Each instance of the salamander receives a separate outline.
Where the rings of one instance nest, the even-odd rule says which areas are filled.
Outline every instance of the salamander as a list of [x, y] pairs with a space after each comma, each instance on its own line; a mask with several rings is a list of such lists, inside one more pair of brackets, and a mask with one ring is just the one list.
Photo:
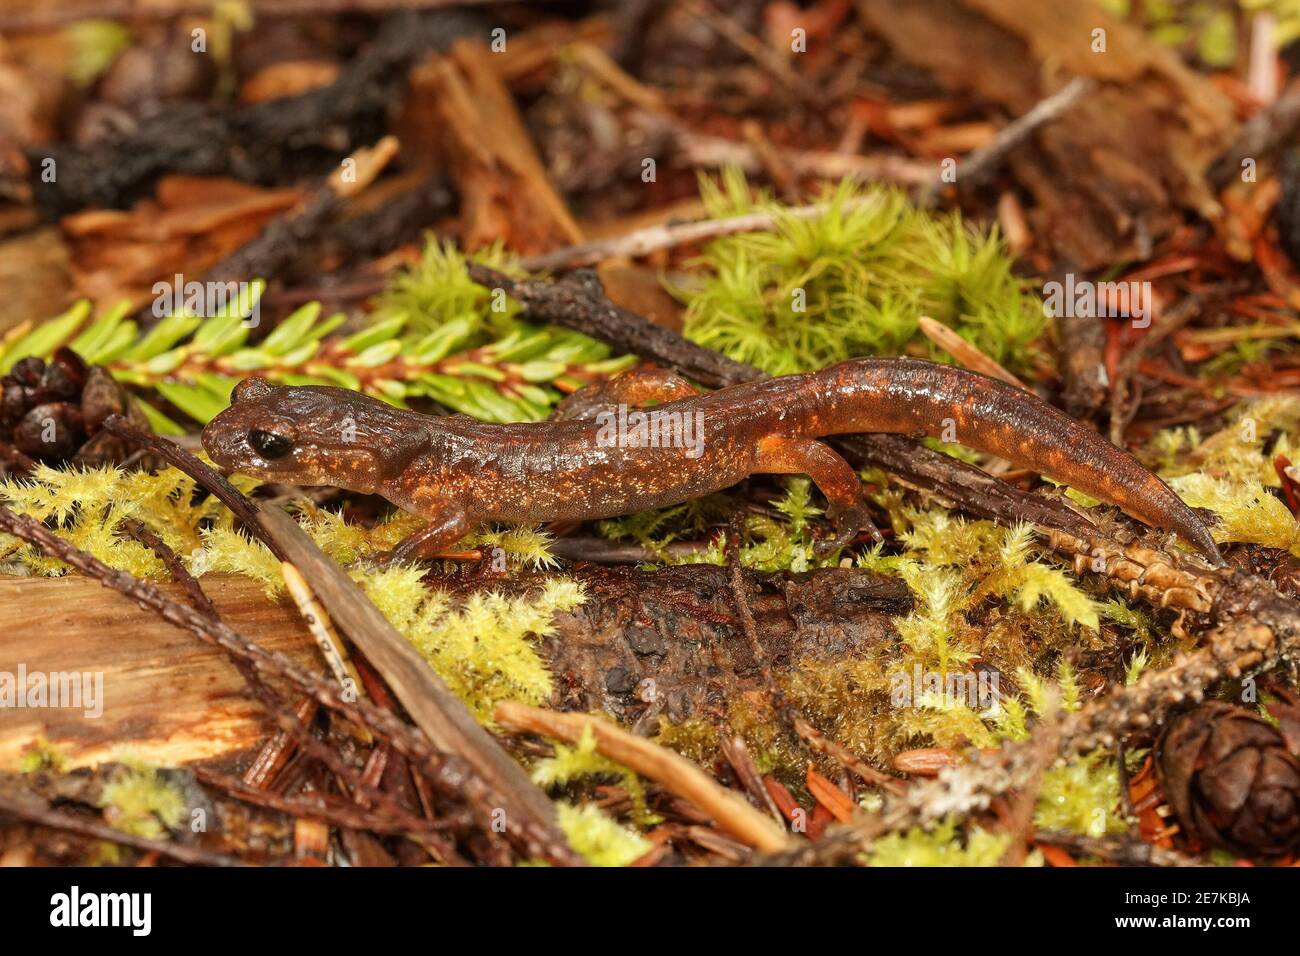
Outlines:
[[961, 368], [906, 358], [861, 358], [813, 372], [770, 378], [703, 393], [670, 372], [635, 369], [567, 398], [552, 420], [498, 425], [462, 416], [431, 416], [397, 408], [350, 390], [323, 386], [276, 386], [258, 377], [241, 381], [232, 392], [232, 404], [204, 428], [201, 441], [212, 460], [227, 470], [299, 485], [329, 485], [380, 496], [429, 522], [400, 544], [393, 554], [405, 560], [444, 552], [484, 521], [528, 523], [598, 519], [668, 506], [718, 491], [757, 473], [806, 473], [825, 496], [838, 547], [862, 530], [875, 533], [855, 469], [819, 438], [842, 434], [880, 432], [941, 436], [1054, 478], [1186, 540], [1217, 566], [1223, 562], [1203, 521], [1166, 485], [1127, 452], [1030, 392]]

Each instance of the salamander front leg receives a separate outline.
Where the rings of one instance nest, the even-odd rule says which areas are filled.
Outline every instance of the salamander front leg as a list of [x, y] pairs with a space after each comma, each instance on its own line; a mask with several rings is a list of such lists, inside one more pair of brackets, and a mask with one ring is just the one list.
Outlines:
[[827, 445], [811, 439], [774, 436], [759, 441], [757, 471], [766, 473], [807, 474], [829, 501], [827, 516], [837, 530], [835, 537], [819, 543], [816, 549], [819, 556], [831, 553], [848, 545], [859, 531], [866, 531], [877, 541], [884, 540], [871, 518], [862, 494], [861, 481], [851, 466]]
[[473, 529], [473, 524], [465, 513], [458, 509], [449, 509], [436, 517], [423, 527], [404, 538], [393, 550], [392, 559], [399, 561], [411, 561], [430, 558], [448, 550]]

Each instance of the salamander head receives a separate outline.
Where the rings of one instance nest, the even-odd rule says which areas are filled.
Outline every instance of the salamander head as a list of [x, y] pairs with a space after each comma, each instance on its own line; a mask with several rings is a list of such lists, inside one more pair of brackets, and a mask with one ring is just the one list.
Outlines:
[[332, 485], [369, 494], [405, 464], [403, 450], [418, 441], [418, 429], [412, 427], [407, 414], [380, 401], [344, 388], [275, 386], [262, 379], [252, 378], [240, 382], [231, 394], [232, 406], [211, 420], [202, 433], [202, 445], [212, 460], [222, 468], [270, 480], [305, 485]]

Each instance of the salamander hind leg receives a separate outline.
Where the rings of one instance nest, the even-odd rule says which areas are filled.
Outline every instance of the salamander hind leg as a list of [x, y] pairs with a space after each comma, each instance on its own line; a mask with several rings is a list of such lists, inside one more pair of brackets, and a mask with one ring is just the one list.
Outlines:
[[552, 420], [568, 420], [592, 418], [600, 412], [621, 404], [632, 407], [642, 407], [651, 402], [667, 402], [695, 396], [699, 393], [683, 378], [670, 370], [644, 366], [628, 370], [611, 379], [582, 388], [560, 402], [552, 416]]
[[781, 436], [770, 436], [759, 441], [756, 471], [762, 473], [791, 474], [807, 474], [829, 502], [827, 515], [836, 529], [836, 536], [818, 544], [816, 553], [824, 555], [847, 546], [860, 531], [867, 531], [877, 542], [883, 539], [871, 518], [858, 475], [846, 461], [828, 446], [812, 439]]

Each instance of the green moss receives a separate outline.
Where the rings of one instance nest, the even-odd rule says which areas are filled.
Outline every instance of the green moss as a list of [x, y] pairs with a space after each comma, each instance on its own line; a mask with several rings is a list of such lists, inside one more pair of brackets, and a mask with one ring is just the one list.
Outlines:
[[1210, 529], [1217, 542], [1249, 542], [1300, 553], [1300, 531], [1295, 518], [1281, 499], [1271, 494], [1257, 481], [1237, 481], [1213, 478], [1203, 473], [1197, 473], [1170, 480], [1169, 484], [1185, 502], [1193, 507], [1210, 509], [1218, 516], [1219, 522]]
[[633, 803], [633, 817], [641, 825], [651, 825], [660, 822], [662, 818], [648, 811], [644, 788], [638, 775], [626, 767], [598, 753], [594, 733], [588, 725], [576, 746], [571, 747], [561, 743], [555, 743], [555, 756], [539, 760], [533, 765], [532, 778], [539, 786], [548, 789], [560, 788], [588, 777], [615, 781], [621, 786]]
[[[493, 298], [492, 291], [474, 282], [468, 271], [468, 258], [449, 242], [440, 242], [431, 238], [426, 244], [418, 262], [397, 271], [377, 300], [379, 308], [376, 316], [405, 315], [409, 320], [403, 334], [410, 341], [417, 341], [452, 322], [464, 322], [470, 335], [479, 335], [471, 344], [478, 344], [495, 335], [503, 335], [515, 328], [514, 318], [520, 310], [515, 302], [504, 297]], [[520, 276], [514, 257], [507, 253], [502, 244], [498, 243], [474, 254], [474, 259], [494, 269], [516, 277]]]
[[586, 598], [580, 583], [564, 577], [552, 578], [533, 593], [514, 597], [478, 592], [454, 604], [452, 598], [424, 586], [425, 569], [408, 566], [375, 570], [354, 569], [353, 574], [382, 613], [425, 658], [482, 724], [492, 725], [495, 706], [504, 700], [517, 700], [537, 705], [549, 702], [553, 689], [551, 673], [537, 646], [538, 639], [553, 632], [556, 614], [578, 607]]
[[[371, 529], [347, 523], [337, 514], [303, 504], [301, 526], [326, 554], [349, 567], [386, 617], [417, 648], [481, 721], [490, 723], [497, 702], [517, 699], [538, 705], [550, 700], [552, 678], [537, 645], [538, 638], [551, 633], [556, 615], [575, 608], [586, 599], [581, 585], [566, 577], [554, 577], [529, 594], [513, 597], [479, 592], [457, 603], [422, 584], [428, 569], [411, 566], [391, 566], [378, 570], [356, 563], [360, 559], [389, 549], [423, 522], [401, 513]], [[181, 555], [194, 574], [235, 573], [260, 582], [270, 596], [285, 589], [280, 562], [264, 545], [234, 528], [231, 513], [212, 496], [196, 500], [194, 482], [172, 467], [157, 474], [108, 468], [84, 470], [40, 467], [27, 479], [0, 483], [0, 497], [8, 507], [54, 526], [55, 533], [115, 568], [143, 577], [166, 578], [165, 566], [148, 548], [120, 534], [126, 518], [137, 518]], [[510, 566], [544, 568], [553, 564], [544, 535], [527, 529], [481, 531], [466, 538], [466, 547], [500, 548]], [[0, 559], [30, 573], [59, 574], [67, 570], [62, 562], [43, 557], [17, 538], [0, 534]], [[236, 483], [248, 491], [257, 483], [237, 477]]]
[[914, 828], [904, 833], [894, 833], [877, 840], [869, 852], [869, 865], [883, 867], [996, 866], [1010, 845], [1011, 835], [990, 832], [976, 826], [965, 833], [960, 832], [956, 820], [947, 818], [932, 829]]
[[[167, 573], [161, 561], [145, 546], [121, 536], [123, 521], [137, 519], [198, 570], [202, 570], [204, 529], [229, 531], [234, 521], [228, 510], [212, 496], [197, 500], [194, 481], [172, 467], [155, 474], [109, 467], [82, 469], [69, 467], [57, 469], [39, 464], [29, 478], [0, 481], [0, 498], [11, 510], [48, 524], [56, 534], [111, 566], [142, 577], [162, 577]], [[11, 536], [0, 534], [0, 562], [12, 562], [31, 574], [61, 574], [67, 570], [63, 562], [41, 556], [36, 549]], [[251, 489], [257, 482], [236, 477], [233, 482], [243, 490]]]
[[[739, 552], [740, 563], [746, 567], [765, 572], [784, 571], [800, 572], [815, 568], [838, 566], [842, 552], [838, 551], [820, 556], [816, 555], [817, 539], [810, 521], [824, 511], [813, 504], [812, 483], [805, 477], [787, 477], [782, 479], [786, 489], [785, 496], [772, 503], [770, 513], [747, 514], [744, 520]], [[716, 494], [672, 507], [602, 521], [597, 524], [602, 535], [612, 540], [631, 539], [660, 555], [662, 564], [706, 564], [722, 565], [726, 563], [726, 539], [723, 533], [716, 533], [708, 544], [687, 554], [671, 555], [665, 551], [668, 544], [684, 538], [698, 538], [723, 525], [733, 506], [726, 495]]]
[[1119, 777], [1114, 761], [1105, 752], [1096, 751], [1048, 769], [1044, 774], [1035, 814], [1035, 824], [1042, 829], [1061, 829], [1095, 837], [1126, 830], [1127, 826], [1120, 809]]
[[761, 208], [775, 214], [777, 229], [725, 237], [709, 243], [694, 264], [695, 272], [676, 290], [686, 303], [685, 334], [693, 340], [776, 375], [808, 370], [860, 355], [895, 355], [911, 350], [942, 359], [943, 353], [918, 334], [917, 317], [927, 315], [945, 324], [999, 362], [1022, 372], [1034, 364], [1037, 342], [1047, 329], [1042, 307], [1012, 271], [1012, 262], [996, 232], [982, 232], [964, 224], [956, 214], [937, 216], [912, 208], [898, 191], [843, 183], [828, 192], [824, 216], [803, 219], [764, 194], [753, 200], [740, 174], [729, 170], [718, 187], [705, 180], [701, 192], [711, 215], [722, 217]]
[[[780, 680], [784, 695], [824, 733], [866, 759], [886, 765], [901, 749], [932, 745], [954, 748], [994, 746], [1002, 739], [1023, 740], [1030, 734], [1030, 711], [1041, 716], [1061, 705], [1078, 706], [1079, 691], [1077, 678], [1059, 653], [1084, 637], [1099, 639], [1099, 615], [1104, 606], [1082, 591], [1069, 572], [1041, 559], [1029, 527], [1006, 529], [985, 521], [968, 521], [940, 509], [917, 510], [886, 493], [877, 497], [891, 510], [901, 554], [886, 554], [880, 545], [859, 557], [861, 567], [903, 578], [915, 598], [912, 612], [893, 621], [898, 639], [861, 656], [828, 663], [813, 659], [797, 660]], [[775, 729], [779, 723], [765, 700], [744, 693], [728, 703], [728, 724], [785, 779], [799, 779], [808, 755]], [[986, 707], [978, 697], [980, 664], [1000, 674], [1014, 674], [1028, 701], [1022, 701], [1002, 686], [999, 700]], [[893, 701], [896, 678], [913, 676], [918, 668], [923, 675], [940, 674], [943, 693], [915, 687], [905, 704]], [[948, 691], [950, 677], [958, 691]]]
[[63, 750], [52, 744], [43, 734], [25, 747], [20, 760], [19, 769], [20, 773], [32, 773], [45, 770], [60, 774], [65, 771], [68, 759]]
[[659, 743], [698, 763], [708, 763], [718, 751], [721, 740], [721, 732], [716, 724], [699, 718], [688, 718], [676, 724], [661, 716], [655, 739]]
[[559, 801], [556, 805], [559, 823], [571, 847], [595, 866], [610, 867], [626, 866], [649, 851], [652, 845], [637, 833], [619, 824], [593, 805], [589, 804], [578, 807]]
[[186, 810], [185, 800], [180, 790], [161, 776], [157, 769], [141, 763], [124, 761], [104, 786], [98, 805], [103, 809], [106, 822], [115, 828], [134, 835], [151, 839], [161, 839], [180, 825]]

